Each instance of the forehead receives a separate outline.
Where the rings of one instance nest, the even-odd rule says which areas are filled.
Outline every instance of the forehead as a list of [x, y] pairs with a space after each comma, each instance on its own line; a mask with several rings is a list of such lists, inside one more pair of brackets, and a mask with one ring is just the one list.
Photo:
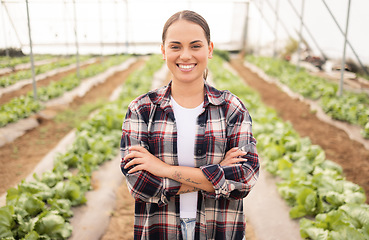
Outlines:
[[174, 41], [178, 41], [182, 42], [189, 41], [197, 40], [206, 41], [205, 33], [202, 27], [199, 25], [195, 23], [185, 20], [179, 20], [175, 22], [168, 28], [166, 36], [166, 42]]

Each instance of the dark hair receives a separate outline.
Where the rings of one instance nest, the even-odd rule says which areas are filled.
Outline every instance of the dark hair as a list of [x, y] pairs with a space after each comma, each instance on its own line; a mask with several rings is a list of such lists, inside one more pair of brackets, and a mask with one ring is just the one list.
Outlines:
[[[164, 46], [168, 28], [175, 22], [179, 20], [185, 20], [199, 25], [204, 31], [205, 36], [208, 44], [210, 44], [210, 30], [209, 26], [207, 22], [202, 16], [197, 13], [193, 11], [187, 10], [183, 10], [172, 15], [166, 22], [163, 28], [162, 37], [162, 42]], [[207, 77], [208, 73], [208, 69], [205, 69], [204, 76], [205, 80]]]

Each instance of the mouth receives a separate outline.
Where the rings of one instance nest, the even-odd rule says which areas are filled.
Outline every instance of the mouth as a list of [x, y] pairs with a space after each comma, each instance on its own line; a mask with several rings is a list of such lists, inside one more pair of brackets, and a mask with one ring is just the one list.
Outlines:
[[198, 64], [176, 64], [179, 68], [181, 71], [190, 71]]

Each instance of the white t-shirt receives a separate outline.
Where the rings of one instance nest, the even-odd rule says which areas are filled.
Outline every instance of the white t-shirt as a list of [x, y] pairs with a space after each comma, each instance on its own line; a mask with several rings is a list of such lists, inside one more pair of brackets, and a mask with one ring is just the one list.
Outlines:
[[[203, 102], [198, 107], [189, 109], [181, 106], [171, 97], [171, 102], [172, 104], [177, 127], [177, 139], [178, 161], [179, 165], [182, 166], [194, 167], [195, 165], [194, 155], [195, 147], [196, 124], [197, 118], [203, 110]], [[198, 192], [189, 192], [191, 193], [180, 194], [180, 218], [196, 218]]]

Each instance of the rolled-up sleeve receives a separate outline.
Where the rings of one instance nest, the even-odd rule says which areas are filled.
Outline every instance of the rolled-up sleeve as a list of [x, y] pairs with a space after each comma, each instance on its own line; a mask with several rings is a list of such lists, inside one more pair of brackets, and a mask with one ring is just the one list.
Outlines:
[[241, 199], [246, 197], [256, 183], [259, 173], [259, 161], [256, 146], [256, 141], [252, 134], [252, 120], [247, 111], [236, 114], [229, 122], [230, 123], [227, 128], [227, 141], [228, 149], [235, 147], [241, 148], [243, 150], [248, 153], [242, 157], [245, 161], [229, 166], [222, 166], [218, 164], [209, 165], [200, 167], [203, 173], [209, 181], [213, 184], [215, 191], [214, 193], [203, 192], [206, 197], [214, 198], [217, 199], [221, 197], [236, 199]]
[[143, 146], [151, 152], [148, 145], [148, 133], [147, 131], [148, 121], [141, 115], [150, 110], [142, 108], [135, 108], [133, 104], [131, 104], [127, 112], [122, 128], [122, 135], [120, 148], [122, 160], [120, 166], [122, 171], [125, 176], [127, 184], [131, 194], [135, 199], [139, 199], [146, 202], [156, 203], [160, 206], [167, 204], [172, 196], [176, 195], [180, 187], [180, 183], [170, 179], [158, 177], [146, 171], [140, 171], [130, 174], [128, 173], [129, 169], [124, 168], [126, 164], [130, 161], [130, 159], [124, 160], [124, 158], [129, 152], [129, 148], [132, 146]]

